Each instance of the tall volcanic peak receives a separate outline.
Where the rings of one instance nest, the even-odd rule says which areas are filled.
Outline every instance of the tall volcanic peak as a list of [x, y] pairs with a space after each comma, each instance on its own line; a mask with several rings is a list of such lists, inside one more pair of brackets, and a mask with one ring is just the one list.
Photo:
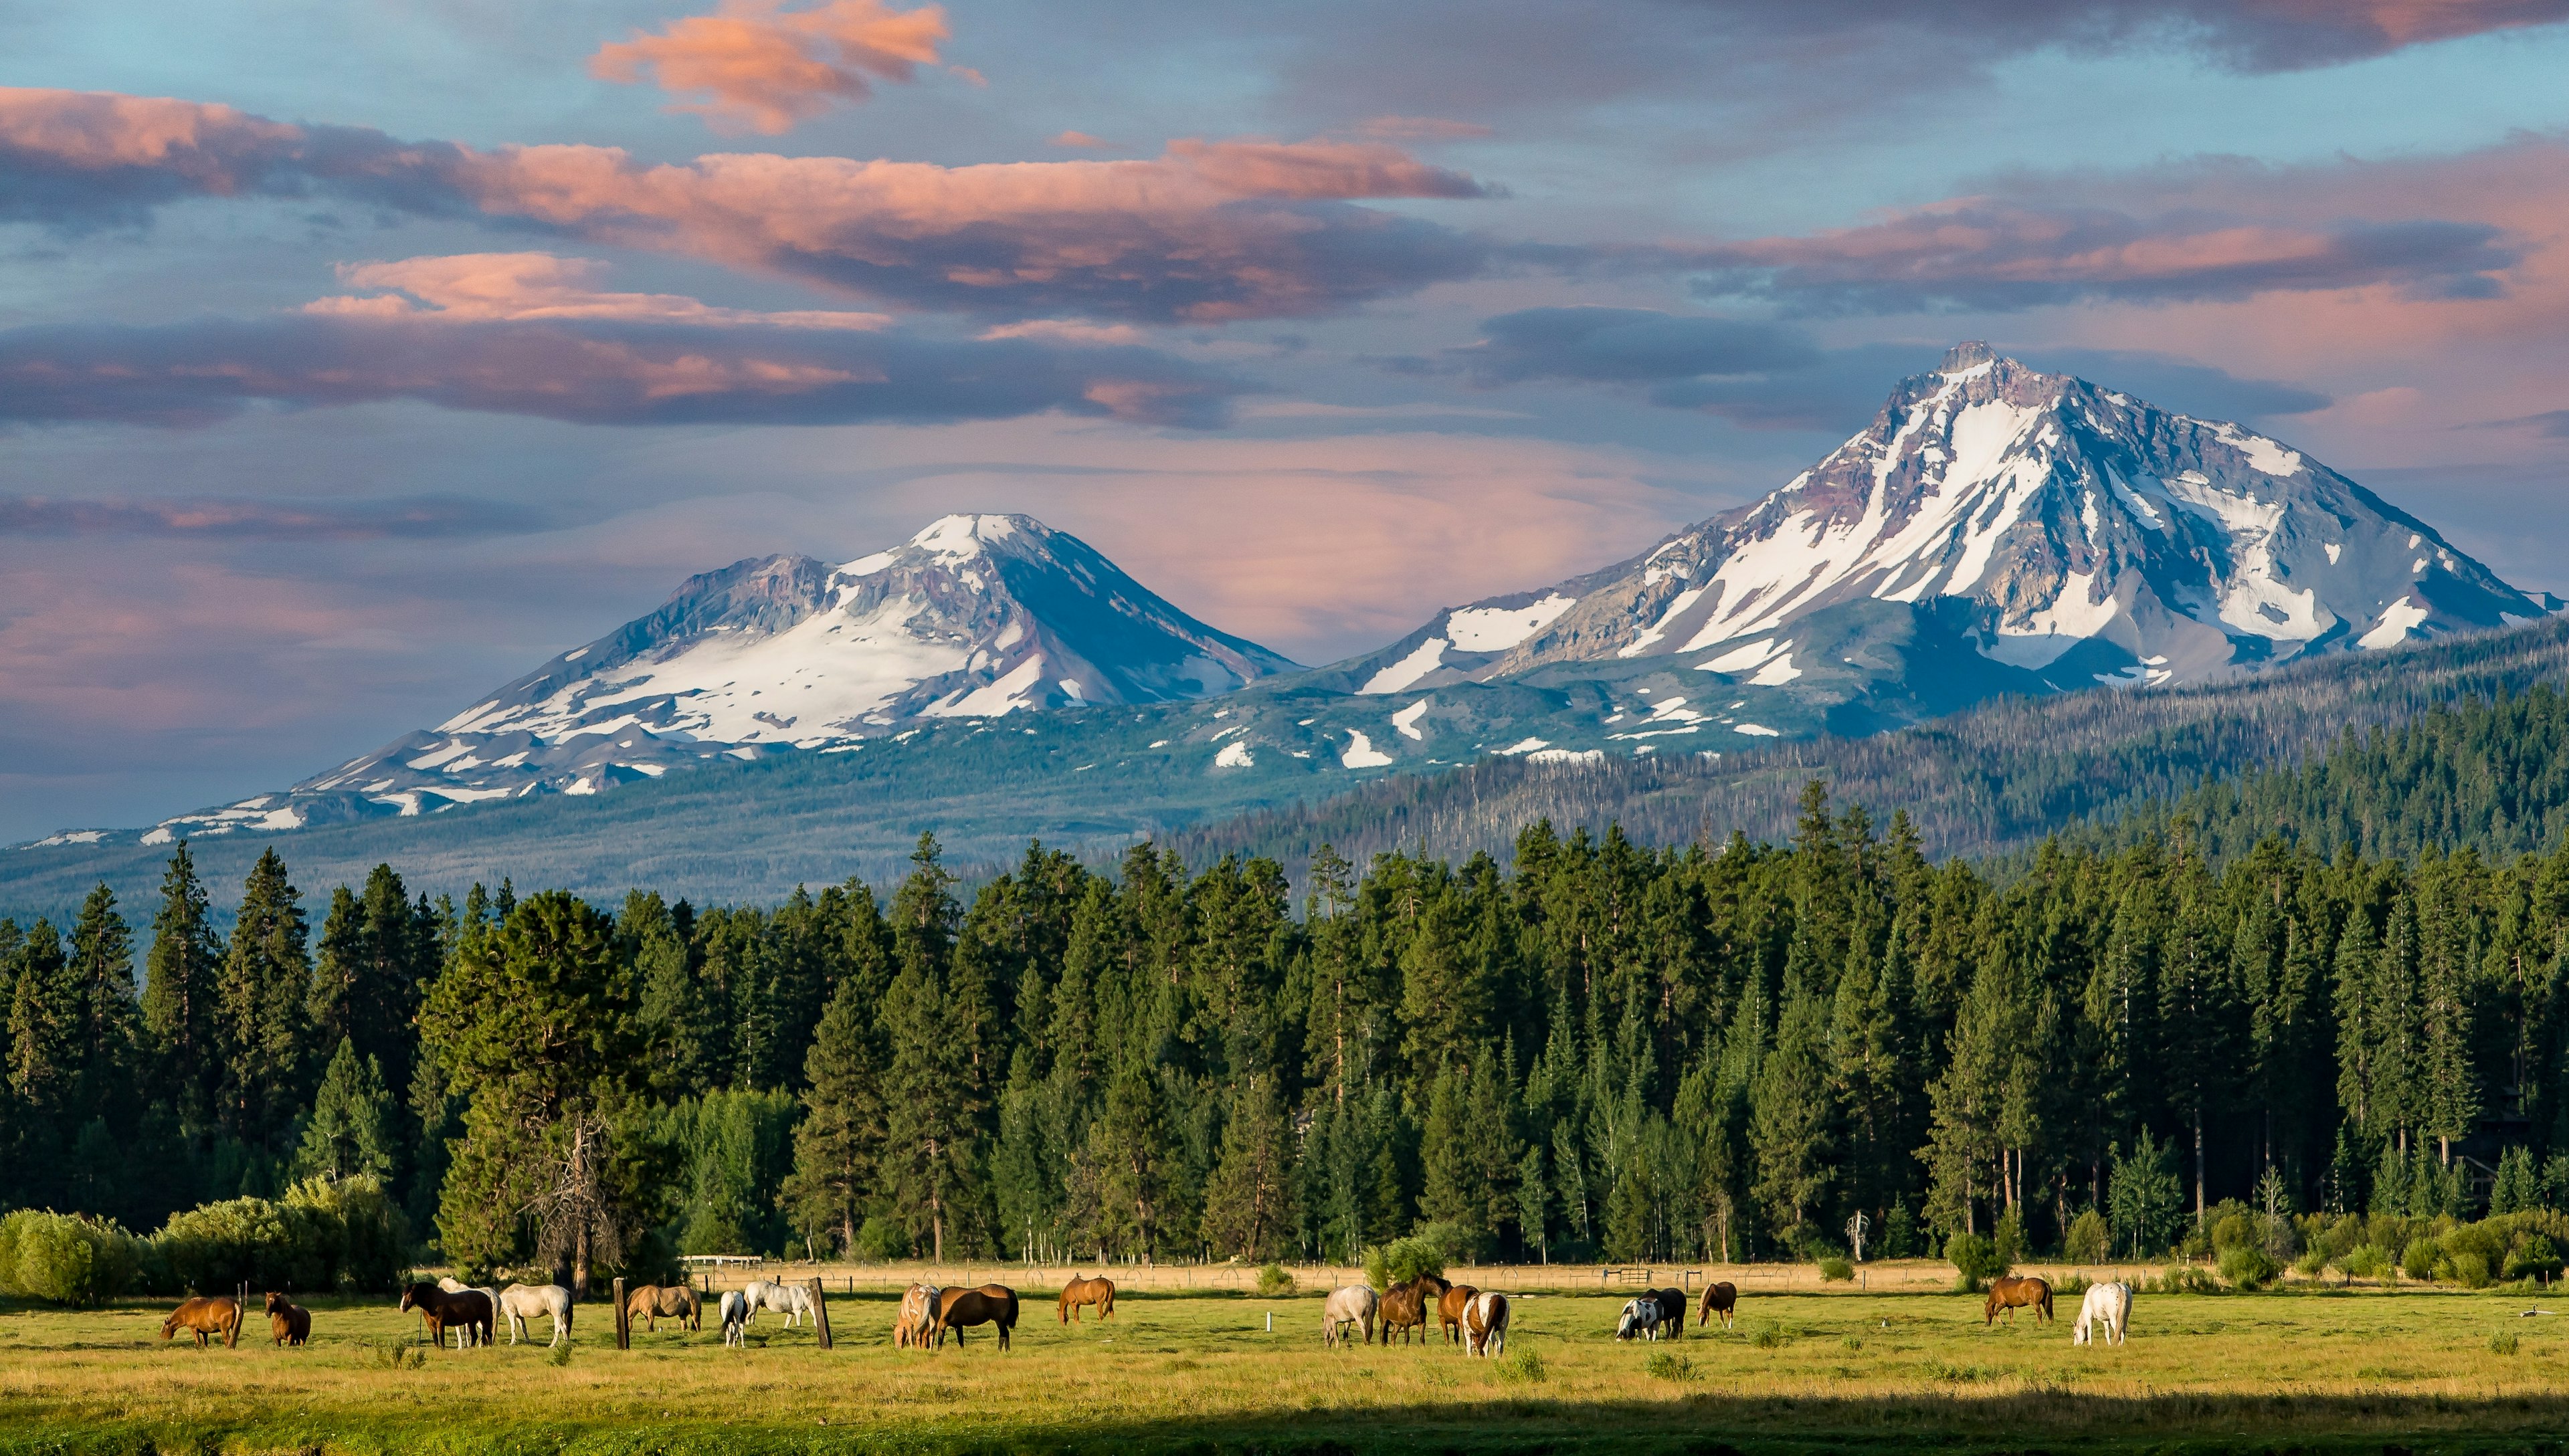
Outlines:
[[791, 750], [847, 751], [929, 718], [998, 718], [1020, 710], [1207, 697], [1297, 667], [1280, 654], [1202, 623], [1151, 591], [1083, 542], [1021, 515], [950, 515], [901, 545], [836, 566], [793, 553], [750, 559], [690, 578], [657, 610], [547, 663], [443, 722], [278, 794], [164, 823], [161, 837], [251, 827], [273, 830], [376, 814], [409, 814], [548, 791], [582, 795], [699, 762]]
[[[2547, 610], [2415, 520], [2303, 453], [2238, 425], [2176, 414], [2082, 379], [2039, 372], [1977, 342], [1951, 350], [1938, 370], [1902, 381], [1870, 426], [1763, 500], [1676, 533], [1641, 556], [1542, 592], [1520, 593], [1450, 610], [1385, 651], [1343, 666], [1360, 690], [1388, 692], [1525, 673], [1553, 665], [1704, 656], [1681, 664], [1772, 687], [1802, 676], [1813, 637], [1843, 643], [1851, 619], [1882, 623], [1889, 608], [1935, 618], [1991, 665], [2026, 671], [2028, 688], [2207, 680], [2318, 651], [2386, 646], [2430, 634], [2529, 619]], [[1514, 631], [1471, 630], [1513, 612]]]

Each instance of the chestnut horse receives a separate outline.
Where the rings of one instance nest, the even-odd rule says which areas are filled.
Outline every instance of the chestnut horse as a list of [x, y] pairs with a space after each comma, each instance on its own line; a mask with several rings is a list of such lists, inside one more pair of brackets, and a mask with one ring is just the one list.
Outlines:
[[661, 1317], [672, 1317], [682, 1329], [701, 1330], [701, 1304], [692, 1286], [643, 1285], [630, 1291], [627, 1297], [627, 1323], [641, 1319], [649, 1330], [656, 1332], [656, 1320]]
[[162, 1337], [168, 1341], [182, 1328], [193, 1331], [197, 1348], [205, 1348], [208, 1334], [221, 1334], [227, 1347], [236, 1345], [242, 1311], [237, 1301], [229, 1297], [190, 1297], [176, 1308], [164, 1323]]
[[1465, 1312], [1472, 1298], [1480, 1292], [1475, 1286], [1457, 1284], [1447, 1288], [1439, 1299], [1437, 1309], [1440, 1327], [1450, 1343], [1460, 1341]]
[[1992, 1281], [1985, 1307], [1985, 1327], [1994, 1322], [2003, 1308], [2012, 1322], [2015, 1307], [2034, 1308], [2038, 1321], [2053, 1318], [2051, 1289], [2046, 1281], [2038, 1277], [2002, 1276]]
[[310, 1330], [310, 1314], [308, 1310], [293, 1304], [278, 1292], [267, 1291], [265, 1309], [271, 1321], [273, 1343], [278, 1346], [307, 1344]]
[[937, 1317], [936, 1342], [941, 1347], [944, 1330], [951, 1328], [959, 1348], [964, 1342], [963, 1327], [988, 1322], [996, 1328], [999, 1348], [1004, 1351], [1010, 1347], [1010, 1333], [1020, 1314], [1018, 1297], [1011, 1288], [995, 1284], [985, 1284], [974, 1288], [950, 1288], [943, 1290]]
[[1721, 1281], [1708, 1284], [1700, 1297], [1698, 1327], [1706, 1325], [1714, 1314], [1718, 1313], [1725, 1329], [1732, 1327], [1736, 1300], [1736, 1289], [1730, 1281]]
[[1102, 1276], [1093, 1278], [1083, 1275], [1074, 1275], [1064, 1286], [1059, 1297], [1059, 1315], [1062, 1323], [1078, 1322], [1078, 1310], [1084, 1306], [1097, 1306], [1102, 1319], [1113, 1315], [1116, 1287], [1112, 1280]]
[[418, 1309], [431, 1337], [442, 1345], [445, 1332], [450, 1329], [469, 1331], [481, 1343], [488, 1344], [493, 1337], [494, 1311], [490, 1298], [477, 1289], [451, 1292], [429, 1283], [415, 1283], [404, 1291], [398, 1307], [404, 1311]]
[[1423, 1344], [1428, 1303], [1431, 1299], [1439, 1301], [1450, 1286], [1440, 1276], [1422, 1274], [1392, 1286], [1381, 1295], [1379, 1310], [1381, 1342], [1387, 1347], [1396, 1328], [1404, 1344], [1415, 1331]]

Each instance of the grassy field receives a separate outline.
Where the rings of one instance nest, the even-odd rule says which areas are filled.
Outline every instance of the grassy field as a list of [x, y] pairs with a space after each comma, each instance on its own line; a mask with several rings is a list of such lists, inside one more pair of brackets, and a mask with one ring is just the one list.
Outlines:
[[2139, 1297], [2127, 1346], [2073, 1348], [2066, 1324], [1984, 1327], [1977, 1297], [1899, 1286], [1743, 1293], [1738, 1328], [1649, 1346], [1610, 1338], [1623, 1294], [1539, 1286], [1522, 1271], [1510, 1359], [1477, 1361], [1443, 1344], [1323, 1350], [1316, 1293], [1279, 1298], [1187, 1287], [1127, 1294], [1114, 1321], [1067, 1328], [1031, 1297], [1009, 1353], [977, 1331], [969, 1347], [929, 1353], [891, 1348], [889, 1294], [831, 1295], [836, 1350], [767, 1316], [746, 1349], [726, 1350], [711, 1320], [700, 1334], [635, 1332], [632, 1351], [616, 1351], [604, 1303], [585, 1305], [571, 1355], [555, 1365], [540, 1342], [387, 1364], [417, 1329], [386, 1300], [316, 1300], [312, 1346], [274, 1350], [256, 1316], [237, 1350], [159, 1341], [160, 1303], [81, 1312], [0, 1306], [0, 1452], [467, 1452], [1541, 1451], [1688, 1452], [2135, 1450], [2559, 1451], [2569, 1447], [2569, 1317], [2522, 1317], [2524, 1294], [2363, 1290]]

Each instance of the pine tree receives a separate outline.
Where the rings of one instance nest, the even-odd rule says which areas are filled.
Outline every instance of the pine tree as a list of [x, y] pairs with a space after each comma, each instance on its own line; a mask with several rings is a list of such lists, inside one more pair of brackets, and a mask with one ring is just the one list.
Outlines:
[[322, 1176], [335, 1180], [364, 1175], [389, 1183], [396, 1165], [393, 1099], [385, 1087], [381, 1066], [372, 1056], [360, 1059], [353, 1039], [343, 1035], [322, 1077], [296, 1159], [297, 1176]]
[[1290, 1177], [1291, 1132], [1272, 1076], [1262, 1073], [1242, 1085], [1235, 1097], [1224, 1137], [1221, 1161], [1207, 1190], [1204, 1219], [1205, 1240], [1216, 1256], [1251, 1262], [1273, 1258], [1284, 1251], [1286, 1238], [1299, 1220]]
[[783, 1190], [798, 1227], [808, 1230], [826, 1228], [837, 1232], [843, 1254], [853, 1249], [886, 1140], [880, 1045], [871, 1010], [856, 980], [844, 981], [824, 1011], [805, 1064], [804, 1117], [794, 1133], [795, 1171]]
[[79, 1072], [84, 1016], [82, 989], [51, 920], [40, 918], [24, 933], [17, 954], [8, 1022], [7, 1067], [9, 1088], [32, 1113], [49, 1121], [62, 1115], [71, 1104]]
[[939, 864], [933, 839], [923, 835], [910, 876], [896, 898], [890, 918], [898, 969], [884, 998], [883, 1019], [890, 1043], [885, 1089], [888, 1127], [883, 1183], [913, 1231], [925, 1235], [934, 1260], [943, 1261], [949, 1236], [959, 1235], [962, 1248], [976, 1248], [973, 1216], [985, 1192], [980, 1185], [982, 1099], [966, 1029], [957, 1022], [947, 995], [944, 972], [956, 914], [949, 891], [952, 880]]
[[1836, 1177], [1827, 1049], [1827, 1010], [1814, 994], [1796, 994], [1786, 1004], [1773, 1049], [1765, 1056], [1751, 1093], [1751, 1139], [1759, 1151], [1754, 1192], [1777, 1234], [1800, 1246], [1817, 1232], [1812, 1223]]
[[163, 1071], [158, 1083], [175, 1102], [182, 1122], [192, 1122], [211, 1113], [222, 1066], [216, 991], [222, 951], [211, 929], [209, 900], [196, 876], [187, 844], [179, 842], [164, 877], [161, 905], [155, 915], [153, 941], [147, 957], [143, 1018]]
[[115, 894], [102, 882], [88, 896], [70, 938], [68, 974], [79, 998], [79, 1039], [74, 1098], [75, 1114], [89, 1119], [115, 1110], [120, 1124], [130, 1120], [138, 1051], [139, 1014], [130, 931], [116, 909]]
[[245, 882], [243, 899], [215, 986], [217, 1047], [222, 1062], [217, 1089], [217, 1111], [227, 1131], [247, 1144], [272, 1150], [303, 1103], [306, 1030], [304, 1016], [310, 978], [304, 917], [283, 862], [271, 849], [264, 851]]

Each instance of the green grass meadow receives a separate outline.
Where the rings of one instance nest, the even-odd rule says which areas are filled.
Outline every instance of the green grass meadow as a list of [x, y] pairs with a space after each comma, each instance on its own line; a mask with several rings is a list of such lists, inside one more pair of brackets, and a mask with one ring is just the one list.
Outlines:
[[161, 1303], [78, 1311], [0, 1306], [0, 1453], [163, 1452], [1390, 1452], [2247, 1451], [2569, 1451], [2569, 1315], [2523, 1316], [2524, 1294], [2357, 1291], [2139, 1297], [2124, 1348], [2072, 1347], [2067, 1320], [1986, 1327], [1975, 1295], [1854, 1291], [1742, 1297], [1738, 1327], [1649, 1345], [1610, 1337], [1622, 1295], [1529, 1292], [1518, 1300], [1509, 1357], [1479, 1361], [1442, 1342], [1324, 1350], [1316, 1295], [1125, 1294], [1112, 1321], [1062, 1327], [1048, 1299], [1029, 1298], [1010, 1352], [978, 1330], [963, 1349], [895, 1350], [889, 1297], [832, 1295], [835, 1350], [766, 1314], [745, 1349], [725, 1349], [713, 1320], [699, 1333], [635, 1331], [632, 1350], [616, 1351], [606, 1304], [584, 1304], [570, 1355], [557, 1364], [542, 1344], [432, 1352], [388, 1300], [314, 1300], [313, 1344], [276, 1350], [255, 1316], [236, 1350], [160, 1340]]

